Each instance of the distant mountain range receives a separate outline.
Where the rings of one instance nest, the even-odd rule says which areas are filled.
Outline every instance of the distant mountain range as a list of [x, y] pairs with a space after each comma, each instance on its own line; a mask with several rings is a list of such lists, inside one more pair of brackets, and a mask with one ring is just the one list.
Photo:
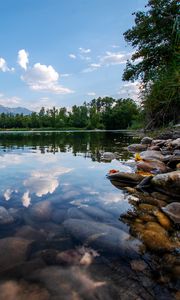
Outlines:
[[8, 113], [14, 114], [14, 115], [18, 114], [29, 115], [33, 112], [31, 111], [30, 110], [23, 107], [17, 107], [13, 108], [7, 107], [0, 105], [0, 114], [3, 113], [7, 114]]

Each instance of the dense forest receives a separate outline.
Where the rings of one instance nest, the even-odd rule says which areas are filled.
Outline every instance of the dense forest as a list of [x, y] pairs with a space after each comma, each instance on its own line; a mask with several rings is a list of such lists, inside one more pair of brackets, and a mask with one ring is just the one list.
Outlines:
[[79, 106], [74, 105], [71, 111], [69, 111], [64, 107], [58, 109], [54, 107], [46, 110], [43, 106], [39, 112], [39, 113], [34, 112], [30, 115], [16, 114], [17, 115], [10, 114], [6, 114], [2, 113], [0, 116], [0, 128], [6, 129], [11, 128], [41, 128], [64, 129], [68, 128], [103, 129], [125, 129], [131, 126], [136, 123], [140, 116], [139, 110], [135, 102], [131, 99], [122, 99], [116, 100], [109, 97], [104, 98], [100, 98], [94, 99], [89, 103], [84, 103], [83, 105]]

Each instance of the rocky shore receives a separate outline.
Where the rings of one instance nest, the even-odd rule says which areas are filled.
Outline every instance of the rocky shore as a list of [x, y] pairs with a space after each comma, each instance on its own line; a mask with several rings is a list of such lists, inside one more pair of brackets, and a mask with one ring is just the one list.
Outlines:
[[129, 202], [132, 208], [120, 216], [121, 221], [129, 225], [130, 233], [142, 241], [144, 246], [142, 253], [149, 253], [151, 256], [156, 266], [151, 268], [156, 272], [157, 280], [161, 283], [170, 284], [178, 298], [178, 289], [177, 284], [180, 273], [180, 257], [179, 253], [180, 247], [180, 237], [179, 233], [180, 215], [180, 132], [175, 132], [170, 135], [166, 134], [155, 139], [148, 137], [143, 137], [140, 144], [133, 144], [128, 146], [128, 150], [134, 154], [135, 167], [133, 173], [127, 173], [114, 170], [110, 170], [108, 177], [113, 185], [121, 189], [123, 188], [128, 194]]

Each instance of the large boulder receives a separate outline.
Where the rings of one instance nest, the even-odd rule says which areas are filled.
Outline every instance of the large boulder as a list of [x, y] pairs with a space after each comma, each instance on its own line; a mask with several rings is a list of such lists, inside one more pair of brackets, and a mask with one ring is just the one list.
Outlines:
[[119, 172], [115, 172], [117, 173], [108, 174], [107, 178], [111, 180], [112, 181], [120, 182], [124, 183], [128, 185], [128, 184], [133, 185], [137, 185], [143, 178], [144, 177], [138, 174], [133, 173]]
[[104, 252], [107, 252], [112, 254], [121, 255], [135, 255], [139, 249], [139, 242], [136, 240], [132, 240], [129, 234], [122, 230], [112, 226], [103, 223], [86, 220], [69, 219], [64, 222], [64, 226], [67, 232], [70, 234], [76, 239], [85, 244], [95, 249], [99, 249]]
[[138, 169], [143, 171], [146, 172], [150, 172], [154, 174], [163, 173], [167, 172], [167, 168], [165, 164], [161, 161], [157, 160], [141, 160], [143, 161], [138, 161], [137, 163], [137, 167]]
[[173, 196], [177, 198], [180, 198], [180, 171], [179, 171], [168, 172], [170, 173], [159, 174], [157, 175], [152, 178], [151, 183], [154, 187], [156, 189], [168, 195]]
[[141, 158], [143, 159], [150, 160], [154, 160], [154, 159], [162, 161], [164, 160], [164, 156], [162, 155], [160, 151], [152, 150], [146, 150], [148, 151], [144, 151], [140, 153]]

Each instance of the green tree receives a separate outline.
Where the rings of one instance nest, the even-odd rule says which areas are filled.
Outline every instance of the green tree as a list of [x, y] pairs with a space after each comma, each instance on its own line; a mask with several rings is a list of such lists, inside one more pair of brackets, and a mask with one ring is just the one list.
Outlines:
[[125, 40], [131, 44], [136, 49], [130, 60], [127, 63], [123, 76], [123, 80], [130, 80], [132, 81], [140, 79], [142, 83], [142, 97], [147, 127], [161, 126], [171, 122], [178, 122], [180, 114], [180, 76], [179, 72], [180, 68], [179, 53], [180, 46], [179, 15], [179, 5], [177, 0], [149, 0], [145, 12], [138, 12], [134, 13], [135, 17], [135, 25], [130, 29], [124, 33]]

